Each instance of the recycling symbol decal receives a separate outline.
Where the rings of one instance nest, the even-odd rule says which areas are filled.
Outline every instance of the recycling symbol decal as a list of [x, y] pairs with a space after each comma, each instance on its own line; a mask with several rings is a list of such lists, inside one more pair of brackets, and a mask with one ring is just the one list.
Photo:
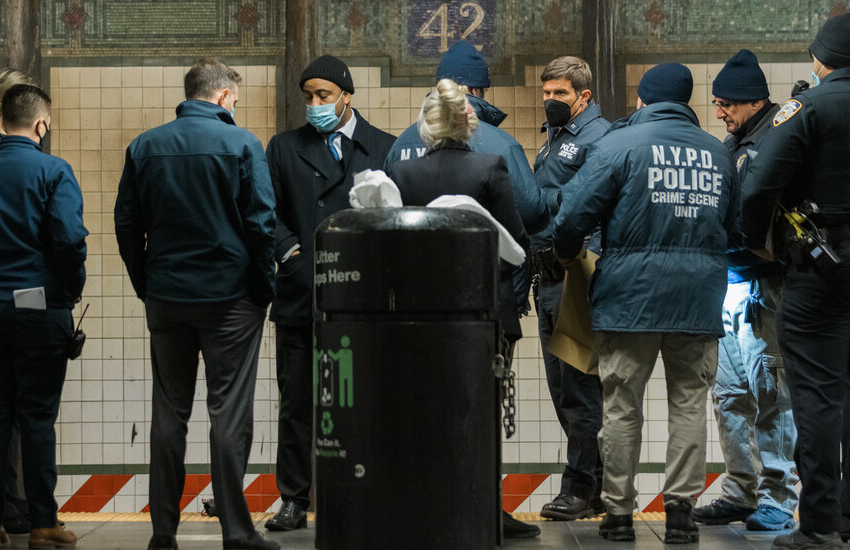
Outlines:
[[322, 416], [321, 423], [321, 430], [326, 437], [332, 433], [334, 426], [330, 411], [325, 411]]

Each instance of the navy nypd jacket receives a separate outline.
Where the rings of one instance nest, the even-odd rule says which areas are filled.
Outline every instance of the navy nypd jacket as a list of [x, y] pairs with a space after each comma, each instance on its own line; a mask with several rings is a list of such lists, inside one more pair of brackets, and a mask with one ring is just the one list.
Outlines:
[[[602, 115], [600, 106], [591, 100], [585, 109], [563, 127], [550, 128], [548, 121], [540, 130], [547, 132], [547, 141], [538, 152], [534, 165], [534, 178], [546, 199], [549, 209], [555, 214], [558, 210], [558, 200], [562, 188], [576, 173], [584, 162], [588, 147], [607, 132], [611, 125]], [[537, 250], [552, 246], [551, 241], [554, 228], [554, 219], [544, 230], [531, 237], [532, 249]]]
[[120, 252], [137, 295], [144, 301], [147, 297], [175, 303], [220, 303], [248, 297], [263, 308], [272, 300], [274, 287], [274, 196], [265, 154], [261, 142], [247, 130], [237, 127], [227, 111], [209, 102], [189, 99], [178, 106], [176, 120], [141, 134], [129, 145], [115, 207], [115, 228]]
[[590, 292], [593, 330], [621, 332], [667, 332], [724, 335], [721, 314], [726, 288], [726, 263], [727, 231], [734, 229], [738, 194], [736, 172], [727, 150], [720, 141], [700, 129], [696, 114], [684, 103], [660, 102], [641, 108], [630, 117], [613, 125], [610, 132], [591, 146], [585, 164], [562, 190], [562, 204], [555, 221], [554, 244], [559, 256], [573, 258], [580, 250], [585, 237], [598, 223], [602, 224], [602, 255], [597, 264]]
[[81, 294], [85, 281], [86, 237], [89, 233], [84, 226], [82, 195], [70, 165], [62, 159], [43, 153], [40, 146], [29, 138], [18, 136], [3, 136], [0, 140], [0, 301], [13, 301], [13, 290], [44, 287], [47, 306], [61, 308], [72, 307]]
[[[479, 120], [479, 124], [467, 144], [474, 152], [501, 155], [507, 164], [515, 203], [527, 232], [531, 234], [544, 229], [549, 222], [549, 214], [544, 197], [538, 188], [523, 148], [515, 139], [506, 132], [496, 127], [508, 116], [496, 107], [473, 95], [466, 95]], [[428, 149], [419, 136], [418, 124], [414, 124], [407, 129], [397, 138], [389, 152], [384, 163], [384, 171], [392, 178], [393, 167], [397, 162], [424, 156]]]

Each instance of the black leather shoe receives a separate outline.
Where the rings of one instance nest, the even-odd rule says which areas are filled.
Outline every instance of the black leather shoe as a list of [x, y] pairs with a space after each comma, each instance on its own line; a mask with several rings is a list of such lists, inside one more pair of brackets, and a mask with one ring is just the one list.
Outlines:
[[538, 526], [522, 522], [516, 519], [504, 510], [503, 512], [503, 536], [507, 539], [532, 538], [538, 536], [541, 532]]
[[595, 495], [589, 503], [590, 507], [593, 509], [594, 515], [601, 515], [606, 513], [605, 507], [600, 495]]
[[698, 532], [698, 528], [692, 517], [692, 506], [688, 502], [676, 499], [671, 499], [664, 504], [666, 515], [666, 521], [665, 544], [680, 544], [698, 542], [699, 538]]
[[9, 519], [8, 517], [3, 520], [3, 526], [8, 534], [16, 535], [21, 534], [29, 534], [31, 527], [30, 521], [25, 517], [21, 515], [17, 515]]
[[746, 521], [749, 516], [756, 511], [755, 509], [745, 508], [720, 499], [714, 499], [711, 504], [693, 509], [692, 516], [696, 522], [708, 525], [725, 525], [737, 521]]
[[293, 500], [287, 500], [282, 505], [277, 514], [268, 520], [265, 524], [265, 528], [270, 531], [288, 531], [306, 527], [307, 523], [307, 515], [303, 508]]
[[846, 515], [842, 515], [841, 521], [840, 532], [840, 536], [843, 542], [847, 542], [850, 538], [850, 518]]
[[588, 500], [583, 499], [570, 494], [560, 494], [552, 501], [544, 505], [541, 511], [541, 516], [549, 519], [565, 521], [593, 517], [595, 513]]
[[608, 513], [599, 525], [599, 535], [607, 540], [616, 541], [635, 541], [635, 532], [633, 526], [633, 514], [612, 514]]
[[154, 535], [150, 540], [148, 547], [148, 550], [179, 550], [178, 543], [177, 545], [176, 537], [164, 535]]
[[264, 539], [256, 530], [251, 536], [245, 539], [227, 540], [224, 541], [224, 550], [280, 550], [280, 545], [274, 541]]

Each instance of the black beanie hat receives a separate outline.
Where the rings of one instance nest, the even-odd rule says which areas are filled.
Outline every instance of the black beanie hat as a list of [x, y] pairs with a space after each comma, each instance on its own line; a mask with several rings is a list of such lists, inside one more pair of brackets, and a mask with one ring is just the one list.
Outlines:
[[667, 101], [689, 103], [693, 89], [693, 81], [690, 69], [679, 63], [667, 63], [653, 67], [644, 74], [638, 86], [638, 97], [647, 105], [654, 103]]
[[354, 86], [350, 71], [345, 63], [337, 58], [329, 55], [325, 55], [316, 59], [302, 72], [299, 83], [299, 87], [303, 88], [304, 83], [308, 80], [314, 78], [320, 78], [331, 82], [339, 86], [342, 90], [354, 94]]
[[812, 54], [823, 64], [832, 68], [850, 67], [850, 14], [845, 14], [828, 19], [816, 36], [809, 49]]
[[712, 87], [712, 96], [735, 101], [754, 101], [768, 98], [770, 94], [765, 76], [758, 63], [758, 59], [754, 53], [746, 49], [742, 49], [726, 62], [722, 70], [717, 74]]

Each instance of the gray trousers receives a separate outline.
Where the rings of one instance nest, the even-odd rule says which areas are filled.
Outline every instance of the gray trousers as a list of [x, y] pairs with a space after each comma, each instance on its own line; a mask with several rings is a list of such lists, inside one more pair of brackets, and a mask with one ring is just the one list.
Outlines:
[[603, 426], [598, 436], [604, 466], [602, 499], [609, 514], [632, 514], [636, 504], [637, 493], [634, 482], [640, 456], [644, 393], [660, 350], [664, 362], [668, 409], [668, 434], [664, 486], [662, 490], [665, 502], [672, 498], [693, 504], [705, 485], [706, 439], [706, 400], [716, 372], [718, 348], [717, 337], [669, 333], [634, 333], [598, 332], [596, 340], [600, 377], [603, 389]]
[[194, 401], [199, 352], [203, 353], [207, 386], [207, 403], [210, 421], [210, 453], [213, 491], [225, 541], [250, 537], [254, 528], [243, 491], [243, 482], [252, 442], [255, 384], [265, 311], [247, 299], [219, 304], [176, 304], [147, 299], [146, 304], [147, 321], [151, 336], [151, 352], [153, 376], [153, 395], [151, 432], [150, 505], [154, 535], [176, 535], [180, 514], [180, 501], [184, 487], [187, 426]]

